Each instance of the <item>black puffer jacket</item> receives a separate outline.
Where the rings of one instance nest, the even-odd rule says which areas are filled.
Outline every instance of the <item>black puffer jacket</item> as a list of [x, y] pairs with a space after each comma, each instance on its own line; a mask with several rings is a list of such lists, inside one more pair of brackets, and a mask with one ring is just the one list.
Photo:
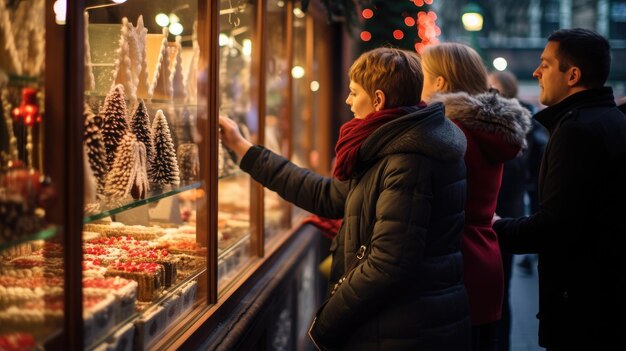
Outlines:
[[356, 261], [356, 253], [362, 245], [369, 246], [365, 257], [355, 269], [347, 273], [346, 278], [318, 312], [311, 334], [320, 347], [356, 350], [465, 350], [469, 347], [470, 326], [467, 296], [462, 280], [461, 236], [464, 220], [464, 206], [466, 193], [464, 155], [466, 143], [463, 133], [444, 116], [442, 104], [435, 104], [423, 109], [414, 108], [411, 112], [380, 127], [362, 144], [354, 178], [345, 182], [321, 176], [297, 167], [285, 159], [265, 149], [254, 147], [242, 158], [241, 167], [261, 183], [302, 208], [328, 218], [344, 218], [343, 224], [332, 246], [334, 257], [331, 272], [331, 287]]

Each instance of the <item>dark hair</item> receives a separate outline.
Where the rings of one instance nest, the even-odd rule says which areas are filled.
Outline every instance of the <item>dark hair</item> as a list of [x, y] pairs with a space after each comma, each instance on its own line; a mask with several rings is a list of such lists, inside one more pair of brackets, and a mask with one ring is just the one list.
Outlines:
[[560, 62], [559, 69], [563, 72], [573, 66], [578, 67], [581, 71], [581, 77], [580, 84], [585, 87], [592, 88], [602, 87], [608, 78], [611, 62], [610, 45], [607, 39], [596, 33], [588, 29], [577, 28], [573, 29], [563, 29], [553, 32], [547, 40], [559, 43], [557, 56]]

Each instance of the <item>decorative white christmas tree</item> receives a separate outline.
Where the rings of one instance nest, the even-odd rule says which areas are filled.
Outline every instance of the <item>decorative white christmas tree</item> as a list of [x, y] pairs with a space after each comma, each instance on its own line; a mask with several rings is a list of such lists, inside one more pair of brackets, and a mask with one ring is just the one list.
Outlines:
[[153, 137], [154, 155], [153, 161], [149, 169], [149, 178], [151, 182], [161, 185], [177, 185], [180, 183], [178, 163], [177, 164], [176, 153], [169, 127], [165, 116], [162, 110], [158, 110], [152, 124]]
[[97, 193], [102, 195], [104, 188], [105, 182], [108, 169], [106, 159], [106, 152], [102, 135], [96, 119], [100, 117], [95, 116], [89, 106], [85, 104], [84, 119], [84, 145], [87, 157], [85, 161], [88, 163], [97, 182]]
[[84, 11], [84, 24], [85, 28], [84, 39], [84, 54], [85, 58], [84, 69], [84, 88], [87, 92], [95, 89], [95, 79], [93, 71], [93, 64], [91, 58], [91, 47], [89, 41], [89, 33], [88, 29], [89, 25], [89, 15], [87, 11]]
[[192, 53], [185, 77], [185, 85], [187, 90], [186, 95], [186, 103], [191, 104], [195, 104], [197, 101], [198, 70], [198, 62], [200, 54], [200, 50], [197, 38], [197, 21], [195, 21], [193, 26], [192, 43]]
[[0, 1], [0, 69], [10, 73], [18, 74], [22, 74], [22, 66], [14, 40], [12, 23], [9, 14], [9, 10], [6, 6], [6, 1]]
[[15, 13], [12, 17], [14, 42], [22, 68], [22, 74], [33, 76], [41, 74], [43, 68], [45, 57], [45, 17], [44, 0], [32, 0], [28, 1], [22, 1], [18, 3]]
[[187, 107], [183, 108], [179, 124], [177, 129], [177, 139], [179, 144], [188, 143], [194, 143], [195, 139], [195, 119]]
[[193, 181], [198, 179], [199, 171], [199, 157], [198, 148], [196, 144], [190, 143], [186, 143], [179, 146], [177, 154], [180, 172], [180, 177], [182, 181]]
[[149, 97], [154, 99], [171, 100], [173, 93], [171, 81], [170, 63], [167, 38], [168, 34], [167, 27], [163, 27], [163, 34], [148, 34], [146, 38], [146, 57], [148, 73], [149, 90], [148, 93]]
[[134, 33], [132, 25], [130, 25], [131, 31], [129, 28], [128, 20], [123, 17], [119, 42], [119, 48], [117, 52], [117, 58], [115, 64], [114, 84], [119, 84], [123, 85], [127, 96], [131, 101], [134, 101], [136, 96], [136, 87], [134, 84], [132, 75], [130, 47], [130, 42], [134, 41]]
[[107, 165], [110, 167], [113, 163], [118, 145], [128, 130], [127, 119], [127, 108], [124, 93], [124, 89], [122, 85], [115, 85], [106, 97], [103, 105], [101, 108], [99, 115], [103, 117], [103, 124], [102, 131], [107, 157]]
[[181, 38], [180, 36], [176, 36], [176, 40], [174, 43], [170, 43], [169, 49], [171, 54], [170, 56], [171, 60], [171, 77], [170, 79], [172, 83], [173, 97], [175, 102], [184, 102], [186, 99], [186, 91], [184, 83], [183, 70], [183, 64]]
[[128, 133], [122, 140], [120, 144], [112, 167], [106, 178], [105, 195], [112, 198], [123, 198], [133, 193], [133, 198], [144, 198], [149, 187], [146, 171], [146, 165], [145, 148], [143, 143], [137, 141], [134, 135]]
[[141, 14], [137, 21], [137, 25], [134, 29], [137, 40], [137, 49], [140, 54], [138, 58], [139, 62], [139, 70], [137, 88], [137, 96], [141, 98], [149, 98], [149, 83], [148, 66], [146, 52], [146, 44], [147, 30], [144, 26], [143, 18]]
[[143, 100], [140, 100], [137, 108], [130, 122], [130, 126], [131, 130], [135, 135], [138, 141], [142, 142], [145, 145], [146, 155], [148, 162], [152, 162], [153, 152], [152, 135], [148, 113]]

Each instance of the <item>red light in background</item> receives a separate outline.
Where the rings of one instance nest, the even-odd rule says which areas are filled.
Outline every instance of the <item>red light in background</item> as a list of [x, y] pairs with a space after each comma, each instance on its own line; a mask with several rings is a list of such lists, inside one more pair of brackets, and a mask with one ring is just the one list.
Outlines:
[[362, 31], [360, 35], [361, 40], [366, 42], [370, 40], [371, 40], [372, 36], [370, 32], [368, 31]]
[[362, 13], [363, 18], [368, 19], [372, 18], [374, 14], [373, 10], [367, 8], [363, 10]]
[[411, 27], [414, 26], [416, 22], [414, 18], [409, 16], [407, 16], [406, 18], [405, 16], [404, 22], [407, 26]]
[[393, 36], [396, 40], [400, 40], [404, 37], [404, 33], [400, 30], [394, 30], [393, 32]]

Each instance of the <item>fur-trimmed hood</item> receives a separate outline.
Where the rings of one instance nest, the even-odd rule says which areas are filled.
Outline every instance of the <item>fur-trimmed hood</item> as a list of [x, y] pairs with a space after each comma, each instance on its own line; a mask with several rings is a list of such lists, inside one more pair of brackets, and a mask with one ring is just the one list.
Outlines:
[[526, 147], [526, 135], [531, 127], [531, 113], [521, 105], [517, 99], [506, 99], [493, 92], [489, 92], [476, 95], [470, 95], [464, 92], [435, 94], [430, 103], [441, 102], [445, 105], [445, 115], [469, 130], [488, 134], [500, 136], [505, 143], [513, 147], [522, 149]]

